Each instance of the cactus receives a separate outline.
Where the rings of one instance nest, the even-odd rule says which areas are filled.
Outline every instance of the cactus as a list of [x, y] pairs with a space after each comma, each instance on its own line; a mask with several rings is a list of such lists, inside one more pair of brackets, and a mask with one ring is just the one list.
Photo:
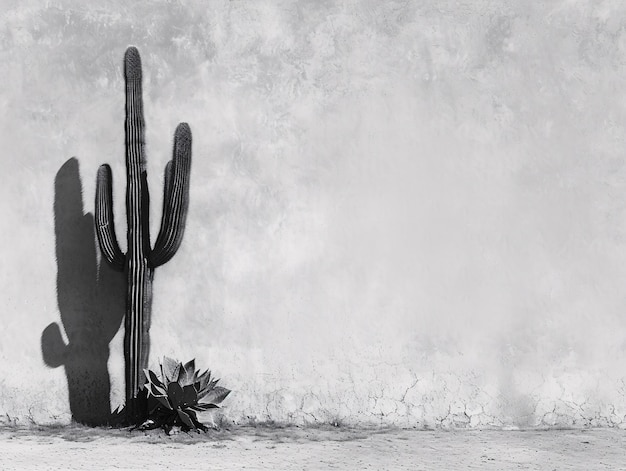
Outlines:
[[144, 123], [142, 93], [142, 76], [141, 61], [138, 50], [130, 46], [126, 51], [124, 61], [124, 72], [126, 88], [126, 117], [125, 124], [127, 183], [126, 202], [127, 224], [127, 254], [122, 252], [116, 238], [113, 215], [112, 196], [112, 175], [110, 166], [105, 164], [100, 167], [97, 174], [95, 209], [95, 227], [102, 255], [110, 265], [127, 275], [127, 295], [124, 344], [125, 374], [126, 418], [128, 422], [135, 423], [142, 418], [143, 411], [139, 410], [137, 397], [140, 388], [146, 381], [144, 370], [148, 367], [149, 345], [149, 333], [151, 318], [152, 286], [155, 268], [167, 262], [174, 256], [182, 241], [188, 207], [191, 154], [191, 131], [186, 123], [180, 123], [175, 131], [173, 157], [165, 167], [163, 211], [160, 229], [154, 248], [150, 248], [149, 223], [149, 196], [146, 173], [146, 161], [144, 151]]

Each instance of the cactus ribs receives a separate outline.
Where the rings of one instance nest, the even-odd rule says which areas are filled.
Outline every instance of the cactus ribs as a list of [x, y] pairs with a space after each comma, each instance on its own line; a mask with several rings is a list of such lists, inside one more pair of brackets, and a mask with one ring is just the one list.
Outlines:
[[150, 248], [149, 223], [149, 196], [146, 173], [141, 61], [138, 50], [130, 46], [125, 53], [124, 71], [126, 88], [126, 119], [125, 123], [127, 184], [126, 201], [127, 229], [127, 254], [121, 252], [115, 233], [112, 199], [112, 174], [110, 166], [105, 164], [99, 168], [97, 176], [95, 211], [95, 226], [101, 251], [107, 262], [127, 275], [127, 296], [124, 344], [125, 369], [126, 418], [129, 423], [135, 423], [143, 418], [136, 401], [139, 389], [146, 381], [144, 370], [148, 367], [149, 344], [149, 333], [151, 318], [152, 286], [155, 268], [167, 262], [174, 256], [182, 241], [189, 202], [189, 188], [192, 138], [189, 126], [185, 123], [180, 123], [175, 131], [173, 157], [165, 169], [163, 211], [160, 229], [154, 248]]

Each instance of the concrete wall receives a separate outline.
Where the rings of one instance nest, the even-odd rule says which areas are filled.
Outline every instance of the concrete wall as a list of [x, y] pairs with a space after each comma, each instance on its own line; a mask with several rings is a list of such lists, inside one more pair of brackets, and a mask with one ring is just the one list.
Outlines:
[[117, 236], [125, 246], [122, 54], [128, 44], [142, 51], [153, 240], [160, 220], [163, 167], [170, 156], [173, 130], [179, 121], [189, 121], [194, 135], [190, 214], [183, 244], [175, 258], [156, 272], [151, 365], [164, 354], [210, 366], [233, 391], [222, 412], [227, 420], [436, 426], [616, 425], [626, 423], [626, 168], [624, 164], [626, 113], [626, 6], [616, 1], [499, 2], [491, 1], [271, 1], [99, 2], [19, 0], [5, 3], [0, 30], [2, 175], [0, 401], [4, 422], [68, 422], [72, 412], [81, 420], [100, 417], [123, 401], [123, 278], [99, 266], [92, 225], [95, 173], [101, 162], [113, 165]]

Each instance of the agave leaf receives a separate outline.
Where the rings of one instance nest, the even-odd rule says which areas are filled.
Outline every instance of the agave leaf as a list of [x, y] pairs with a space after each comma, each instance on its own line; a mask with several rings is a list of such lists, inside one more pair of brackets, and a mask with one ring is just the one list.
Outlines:
[[196, 390], [196, 391], [200, 392], [203, 388], [202, 382], [200, 381], [195, 381], [193, 385]]
[[201, 399], [209, 403], [216, 404], [220, 403], [230, 394], [231, 390], [220, 386], [217, 386], [212, 389], [208, 391], [204, 394], [198, 394], [198, 400]]
[[170, 358], [165, 355], [161, 364], [161, 368], [163, 380], [164, 385], [173, 381], [177, 381], [181, 364], [176, 360]]
[[185, 408], [184, 411], [190, 418], [194, 424], [195, 425], [199, 424], [197, 417], [197, 415], [195, 411], [189, 408]]
[[158, 385], [149, 381], [144, 386], [148, 393], [154, 396], [164, 396], [167, 394], [164, 388], [164, 387]]
[[215, 404], [211, 403], [199, 403], [189, 408], [198, 411], [204, 411], [215, 408], [219, 408], [219, 406]]
[[164, 386], [162, 382], [154, 372], [148, 369], [144, 369], [144, 371], [145, 375], [149, 382], [162, 388], [164, 388]]
[[183, 399], [184, 395], [182, 387], [176, 382], [172, 382], [168, 384], [167, 394], [168, 392], [168, 398], [170, 402], [173, 409], [178, 409], [182, 404]]
[[163, 408], [164, 405], [167, 410], [172, 410], [171, 406], [168, 401], [167, 397], [161, 396], [148, 396], [148, 415], [152, 415], [158, 410]]
[[182, 363], [179, 363], [176, 367], [174, 371], [172, 376], [171, 381], [175, 382], [179, 382], [180, 377], [181, 373], [183, 370]]
[[167, 396], [155, 396], [153, 397], [169, 410], [173, 410], [173, 408]]
[[199, 390], [204, 389], [209, 382], [211, 377], [211, 372], [210, 370], [206, 370], [198, 379], [198, 381], [200, 384]]
[[209, 393], [209, 390], [207, 389], [201, 389], [197, 391], [198, 400], [202, 399], [205, 396]]
[[162, 384], [167, 385], [167, 380], [165, 374], [164, 368], [162, 362], [160, 365], [161, 374], [161, 378]]
[[206, 385], [198, 392], [199, 398], [203, 397], [216, 387], [216, 385], [219, 380], [220, 379], [216, 379], [216, 380], [211, 381]]
[[164, 397], [167, 395], [166, 394], [165, 390], [151, 383], [146, 383], [146, 388], [149, 394], [149, 396], [160, 397]]
[[197, 393], [192, 385], [187, 385], [182, 388], [183, 393], [182, 398], [181, 407], [185, 407], [190, 406], [198, 402], [198, 398]]
[[194, 381], [195, 359], [192, 360], [186, 363], [182, 368], [180, 372], [179, 382], [181, 386], [192, 385]]
[[185, 412], [187, 412], [197, 429], [199, 429], [203, 431], [208, 431], [208, 427], [207, 427], [198, 420], [196, 412], [187, 409]]
[[140, 430], [151, 430], [157, 428], [161, 426], [161, 423], [150, 418], [137, 427]]
[[152, 388], [153, 387], [152, 383], [148, 382], [144, 385], [144, 387], [148, 392], [148, 396], [152, 395], [150, 394], [154, 395]]
[[179, 417], [184, 424], [191, 429], [195, 429], [196, 427], [187, 413], [181, 410], [177, 411]]
[[159, 394], [155, 394], [155, 396], [166, 396], [167, 394], [167, 392], [164, 387], [160, 387], [156, 385], [153, 385], [153, 389]]

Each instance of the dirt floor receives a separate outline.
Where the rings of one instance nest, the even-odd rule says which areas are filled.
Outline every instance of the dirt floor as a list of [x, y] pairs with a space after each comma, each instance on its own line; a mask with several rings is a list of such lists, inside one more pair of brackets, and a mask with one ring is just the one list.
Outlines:
[[308, 428], [235, 427], [198, 434], [181, 433], [169, 436], [160, 431], [141, 432], [116, 429], [68, 426], [56, 427], [0, 428], [0, 470], [50, 469], [87, 470], [118, 469], [131, 470], [166, 469], [254, 470], [259, 469], [288, 470], [322, 470], [326, 469], [359, 470], [365, 469], [456, 470], [468, 469], [501, 470], [626, 470], [626, 431], [615, 429], [504, 431], [435, 431], [390, 429]]

